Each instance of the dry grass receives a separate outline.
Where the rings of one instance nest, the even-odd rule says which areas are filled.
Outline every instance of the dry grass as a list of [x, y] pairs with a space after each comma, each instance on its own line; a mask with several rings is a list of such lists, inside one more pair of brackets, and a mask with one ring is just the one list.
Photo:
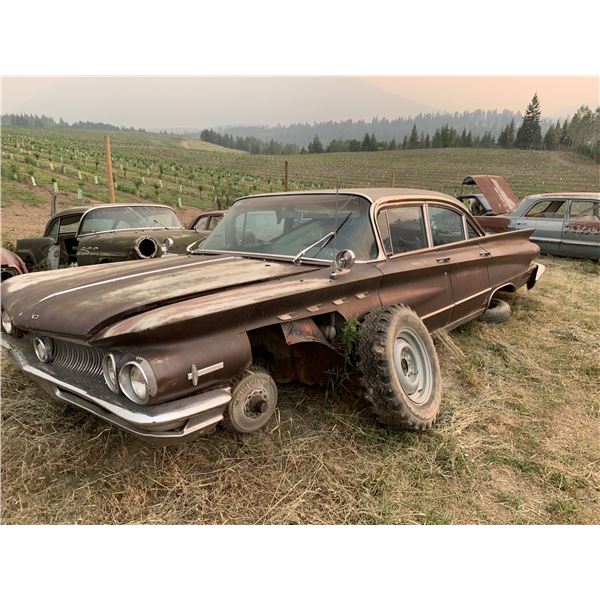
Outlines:
[[509, 323], [498, 326], [475, 322], [437, 340], [444, 380], [444, 399], [439, 421], [431, 431], [421, 434], [396, 432], [377, 426], [347, 384], [332, 392], [300, 386], [282, 386], [278, 419], [266, 433], [240, 439], [220, 430], [181, 447], [152, 447], [84, 413], [52, 402], [5, 360], [2, 375], [2, 522], [8, 523], [600, 523], [600, 307], [600, 266], [590, 262], [544, 257], [548, 270], [536, 289], [508, 297], [514, 313]]

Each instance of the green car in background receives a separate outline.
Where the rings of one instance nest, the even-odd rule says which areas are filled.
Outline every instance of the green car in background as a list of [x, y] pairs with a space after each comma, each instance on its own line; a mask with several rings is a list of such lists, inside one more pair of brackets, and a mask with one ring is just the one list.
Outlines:
[[207, 237], [209, 231], [185, 230], [173, 210], [167, 206], [155, 204], [111, 204], [98, 206], [68, 208], [53, 215], [48, 222], [42, 237], [19, 239], [16, 244], [16, 253], [26, 264], [29, 270], [55, 269], [64, 266], [79, 266], [132, 260], [156, 258], [168, 253], [183, 254], [186, 249]]

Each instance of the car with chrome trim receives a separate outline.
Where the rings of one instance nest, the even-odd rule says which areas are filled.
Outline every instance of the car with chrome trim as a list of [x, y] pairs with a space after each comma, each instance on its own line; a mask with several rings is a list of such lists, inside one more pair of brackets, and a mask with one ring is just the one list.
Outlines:
[[210, 231], [191, 231], [184, 229], [172, 208], [163, 205], [151, 204], [108, 204], [93, 206], [67, 208], [53, 215], [47, 223], [42, 237], [18, 239], [15, 252], [27, 265], [30, 270], [42, 270], [74, 265], [85, 265], [154, 258], [170, 253], [185, 253], [187, 246], [206, 238]]
[[574, 192], [570, 193], [552, 193], [527, 196], [517, 207], [505, 214], [485, 217], [485, 222], [480, 221], [486, 230], [492, 232], [514, 231], [525, 229], [534, 229], [530, 239], [539, 245], [542, 253], [560, 256], [600, 260], [600, 193], [588, 192]]
[[38, 272], [14, 278], [3, 284], [2, 345], [19, 368], [46, 390], [51, 397], [79, 407], [136, 435], [157, 440], [185, 440], [221, 424], [242, 435], [260, 430], [276, 412], [278, 384], [294, 380], [309, 384], [322, 384], [350, 357], [360, 376], [364, 398], [380, 422], [405, 429], [423, 430], [436, 421], [442, 396], [440, 368], [431, 335], [478, 318], [500, 321], [498, 293], [533, 287], [545, 269], [535, 261], [540, 248], [529, 240], [531, 230], [486, 235], [462, 203], [445, 194], [416, 188], [320, 190], [259, 195], [237, 199], [210, 235], [183, 256], [168, 256], [159, 261], [142, 261], [90, 266], [61, 272]]
[[[530, 195], [520, 201], [505, 180], [501, 176], [475, 175], [464, 178], [461, 187], [461, 194], [457, 197], [471, 212], [486, 232], [495, 233], [525, 229], [534, 229], [530, 239], [539, 245], [542, 253], [567, 257], [600, 259], [600, 192], [562, 192]], [[479, 193], [463, 193], [465, 186], [478, 186]]]

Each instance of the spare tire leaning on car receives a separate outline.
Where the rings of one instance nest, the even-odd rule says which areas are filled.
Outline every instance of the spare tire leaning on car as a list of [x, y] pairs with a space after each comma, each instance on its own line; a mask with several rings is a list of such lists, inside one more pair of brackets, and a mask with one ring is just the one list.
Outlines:
[[485, 312], [481, 315], [480, 320], [490, 323], [497, 323], [495, 324], [503, 323], [509, 320], [511, 313], [510, 305], [506, 302], [497, 298], [492, 298]]
[[423, 322], [412, 309], [403, 305], [392, 305], [369, 313], [362, 323], [356, 349], [357, 365], [366, 397], [378, 421], [384, 424], [411, 430], [423, 430], [431, 427], [437, 418], [441, 401], [441, 374], [437, 354], [431, 337]]

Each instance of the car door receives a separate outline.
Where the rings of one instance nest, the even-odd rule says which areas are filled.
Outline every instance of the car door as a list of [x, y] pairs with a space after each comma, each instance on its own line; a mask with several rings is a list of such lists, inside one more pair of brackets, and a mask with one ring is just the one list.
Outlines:
[[490, 253], [479, 246], [479, 234], [472, 225], [469, 227], [464, 213], [457, 208], [431, 202], [427, 206], [428, 218], [431, 235], [432, 244], [435, 249], [436, 262], [446, 265], [449, 273], [453, 306], [449, 322], [454, 324], [468, 318], [473, 314], [485, 310], [490, 291], [490, 283], [488, 269]]
[[566, 219], [563, 226], [560, 248], [560, 255], [565, 256], [600, 259], [600, 201], [589, 199], [571, 199]]
[[431, 331], [441, 328], [448, 324], [452, 309], [452, 303], [448, 265], [435, 259], [440, 257], [431, 249], [426, 222], [423, 201], [409, 204], [404, 203], [386, 206], [377, 213], [377, 224], [388, 260], [377, 265], [383, 274], [379, 292], [383, 305], [404, 304], [416, 311]]
[[535, 230], [529, 239], [539, 245], [543, 253], [552, 254], [559, 254], [561, 239], [564, 221], [566, 214], [567, 203], [565, 199], [551, 198], [543, 198], [536, 202], [527, 210], [523, 216], [517, 217], [512, 220], [511, 229], [533, 229]]

